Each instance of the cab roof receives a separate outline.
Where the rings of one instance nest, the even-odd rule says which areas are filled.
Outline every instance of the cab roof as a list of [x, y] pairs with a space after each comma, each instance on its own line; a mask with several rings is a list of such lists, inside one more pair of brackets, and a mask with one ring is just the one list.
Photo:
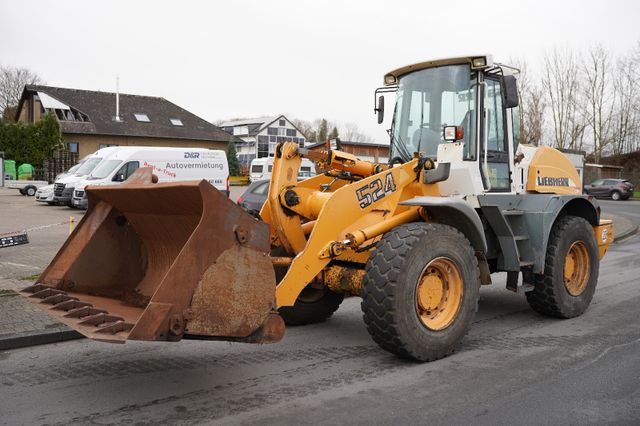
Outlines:
[[447, 65], [468, 64], [470, 65], [472, 69], [485, 69], [493, 66], [493, 59], [491, 55], [476, 55], [472, 56], [465, 56], [430, 60], [402, 67], [389, 72], [384, 77], [384, 85], [388, 86], [397, 84], [399, 78], [404, 75], [415, 71], [429, 68], [433, 68]]

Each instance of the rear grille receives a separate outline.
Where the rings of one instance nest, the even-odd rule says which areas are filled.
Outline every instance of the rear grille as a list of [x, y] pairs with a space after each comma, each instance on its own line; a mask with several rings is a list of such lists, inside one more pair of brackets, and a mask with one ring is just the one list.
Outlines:
[[54, 186], [54, 195], [57, 196], [62, 196], [63, 191], [65, 187], [65, 184], [57, 183], [55, 183]]

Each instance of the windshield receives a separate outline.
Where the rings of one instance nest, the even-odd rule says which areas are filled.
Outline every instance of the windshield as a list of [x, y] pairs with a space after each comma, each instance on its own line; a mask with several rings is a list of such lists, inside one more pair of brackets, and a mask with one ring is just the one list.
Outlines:
[[102, 160], [102, 158], [100, 157], [95, 157], [88, 160], [81, 165], [76, 171], [76, 175], [80, 175], [81, 176], [89, 174]]
[[87, 179], [90, 180], [103, 179], [109, 176], [113, 170], [114, 170], [123, 162], [120, 160], [105, 160], [97, 167], [95, 169]]
[[420, 152], [425, 156], [436, 158], [438, 145], [443, 143], [443, 126], [463, 126], [464, 159], [474, 159], [476, 148], [475, 127], [476, 117], [475, 110], [477, 86], [477, 74], [471, 70], [469, 65], [452, 65], [416, 71], [400, 78], [392, 127], [392, 135], [391, 158], [400, 157], [405, 161], [410, 159], [414, 152]]
[[80, 168], [83, 163], [80, 163], [73, 166], [69, 169], [67, 173], [74, 173]]

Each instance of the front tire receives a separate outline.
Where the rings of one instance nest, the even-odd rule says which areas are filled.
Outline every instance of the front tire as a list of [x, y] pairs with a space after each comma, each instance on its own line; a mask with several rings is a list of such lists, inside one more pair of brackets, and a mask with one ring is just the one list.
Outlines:
[[455, 228], [443, 224], [411, 223], [396, 227], [384, 236], [367, 262], [363, 294], [362, 309], [367, 329], [375, 342], [384, 349], [397, 355], [421, 361], [431, 361], [450, 355], [460, 343], [472, 324], [478, 307], [480, 280], [477, 260], [469, 241]]
[[280, 307], [279, 313], [286, 325], [304, 325], [316, 323], [324, 321], [330, 317], [337, 310], [344, 298], [344, 294], [334, 292], [325, 287], [319, 288], [315, 288], [309, 285], [301, 292], [293, 306], [289, 307]]
[[593, 297], [597, 283], [599, 271], [599, 253], [593, 229], [589, 223], [583, 218], [574, 216], [566, 216], [557, 220], [552, 229], [547, 249], [544, 274], [534, 274], [535, 285], [534, 290], [526, 293], [526, 297], [529, 304], [535, 311], [544, 315], [561, 318], [571, 318], [581, 315], [588, 307]]

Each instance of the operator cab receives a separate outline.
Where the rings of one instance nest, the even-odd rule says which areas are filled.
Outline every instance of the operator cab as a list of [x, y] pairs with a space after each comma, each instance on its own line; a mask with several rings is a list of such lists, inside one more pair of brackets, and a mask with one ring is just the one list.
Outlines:
[[[512, 68], [493, 63], [491, 56], [476, 56], [430, 61], [400, 68], [385, 75], [385, 87], [376, 90], [376, 94], [395, 91], [397, 95], [391, 130], [390, 158], [392, 162], [404, 162], [409, 160], [417, 153], [430, 158], [437, 164], [448, 164], [448, 174], [439, 174], [446, 177], [438, 184], [442, 195], [475, 195], [487, 192], [515, 192], [510, 159], [514, 158], [516, 141], [513, 136], [519, 120], [517, 91], [514, 77], [507, 74]], [[380, 102], [376, 110], [379, 114], [379, 123], [384, 109], [384, 103]], [[445, 127], [450, 129], [445, 139]]]

